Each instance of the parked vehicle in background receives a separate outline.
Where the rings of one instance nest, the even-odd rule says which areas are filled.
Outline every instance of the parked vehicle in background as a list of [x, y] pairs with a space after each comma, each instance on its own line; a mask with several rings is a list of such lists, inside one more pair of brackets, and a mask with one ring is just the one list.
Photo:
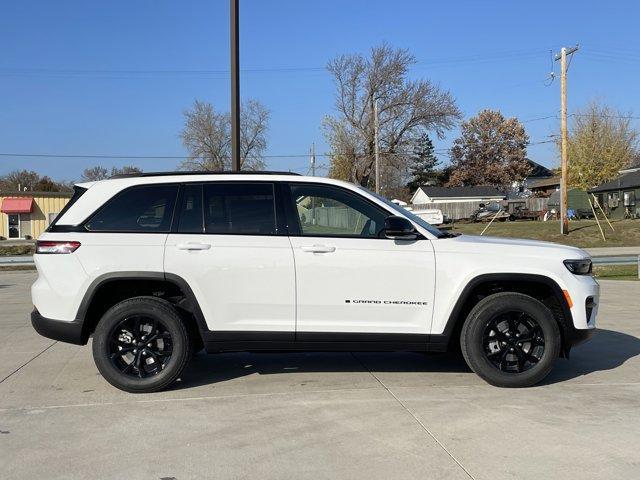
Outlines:
[[510, 214], [502, 208], [501, 204], [494, 202], [487, 204], [480, 204], [479, 208], [474, 212], [470, 218], [471, 221], [476, 222], [487, 222], [491, 221], [495, 218], [496, 221], [506, 221], [510, 219]]
[[535, 211], [530, 210], [522, 206], [518, 205], [513, 208], [513, 211], [509, 215], [509, 221], [526, 220], [538, 220], [542, 218], [543, 212]]
[[76, 185], [74, 196], [37, 242], [34, 259], [39, 275], [32, 287], [32, 325], [42, 336], [84, 346], [92, 335], [93, 358], [102, 376], [116, 387], [129, 392], [152, 392], [166, 388], [181, 376], [193, 352], [317, 350], [322, 351], [443, 351], [460, 349], [471, 369], [493, 386], [522, 387], [536, 384], [548, 374], [559, 356], [567, 357], [572, 347], [588, 338], [594, 330], [600, 288], [591, 275], [591, 258], [581, 249], [542, 242], [449, 234], [436, 228], [415, 214], [361, 187], [336, 180], [279, 173], [218, 174], [184, 173], [138, 174]]

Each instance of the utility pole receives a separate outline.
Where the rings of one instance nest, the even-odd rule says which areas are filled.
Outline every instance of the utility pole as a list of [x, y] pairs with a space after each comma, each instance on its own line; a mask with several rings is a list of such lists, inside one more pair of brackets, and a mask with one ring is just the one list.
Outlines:
[[378, 105], [377, 98], [373, 104], [374, 128], [374, 138], [375, 160], [375, 192], [380, 195], [380, 173], [379, 150], [379, 136]]
[[312, 143], [310, 159], [310, 171], [311, 169], [312, 176], [316, 176], [316, 160], [315, 147], [315, 143]]
[[239, 0], [230, 0], [230, 43], [231, 99], [231, 136], [232, 158], [232, 171], [240, 171], [240, 103], [239, 80]]
[[561, 48], [561, 52], [555, 58], [556, 61], [560, 60], [561, 70], [561, 171], [560, 194], [560, 216], [561, 234], [566, 235], [569, 233], [569, 227], [567, 215], [567, 188], [568, 166], [568, 157], [567, 106], [567, 77], [567, 56], [571, 55], [577, 51], [579, 47], [577, 46], [568, 49], [565, 47]]

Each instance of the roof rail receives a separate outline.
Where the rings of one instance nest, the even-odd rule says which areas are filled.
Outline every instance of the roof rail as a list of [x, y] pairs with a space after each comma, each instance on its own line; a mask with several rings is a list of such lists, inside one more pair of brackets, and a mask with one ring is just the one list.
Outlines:
[[166, 171], [162, 172], [152, 172], [130, 173], [113, 175], [108, 178], [111, 179], [145, 177], [163, 176], [184, 175], [241, 175], [245, 174], [262, 175], [288, 175], [299, 176], [300, 174], [292, 172], [274, 171], [238, 171], [240, 172], [232, 171]]

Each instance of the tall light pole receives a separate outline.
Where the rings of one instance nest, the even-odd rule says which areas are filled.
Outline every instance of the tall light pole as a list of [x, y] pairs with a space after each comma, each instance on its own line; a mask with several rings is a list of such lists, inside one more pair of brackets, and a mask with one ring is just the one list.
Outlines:
[[240, 171], [240, 103], [239, 80], [239, 0], [230, 0], [230, 50], [231, 94], [231, 134], [232, 168], [233, 171]]
[[379, 149], [379, 132], [378, 105], [377, 98], [373, 103], [374, 137], [374, 143], [375, 165], [375, 192], [380, 195], [380, 172]]

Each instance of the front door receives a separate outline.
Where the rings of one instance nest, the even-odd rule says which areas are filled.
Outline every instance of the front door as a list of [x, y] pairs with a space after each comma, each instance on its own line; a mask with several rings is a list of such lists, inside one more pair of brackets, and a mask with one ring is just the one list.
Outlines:
[[304, 339], [307, 332], [408, 334], [429, 334], [433, 307], [435, 266], [433, 249], [430, 240], [398, 241], [384, 238], [381, 234], [385, 218], [392, 214], [355, 192], [344, 188], [324, 184], [292, 183], [290, 187], [289, 214], [293, 218], [289, 225], [296, 266], [297, 324], [298, 339]]
[[[209, 330], [216, 332], [244, 332], [244, 339], [252, 332], [289, 332], [292, 340], [295, 329], [295, 275], [292, 249], [287, 236], [279, 234], [273, 183], [227, 182], [213, 182], [202, 184], [185, 184], [181, 197], [177, 230], [168, 236], [165, 251], [165, 271], [180, 276], [188, 282], [204, 314]], [[265, 337], [256, 333], [256, 339]]]
[[21, 238], [20, 227], [20, 214], [8, 214], [8, 238]]

